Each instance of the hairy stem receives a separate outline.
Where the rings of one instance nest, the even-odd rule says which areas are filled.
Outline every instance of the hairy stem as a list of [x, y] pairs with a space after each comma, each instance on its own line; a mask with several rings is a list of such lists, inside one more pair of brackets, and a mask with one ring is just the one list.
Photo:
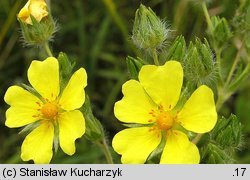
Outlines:
[[212, 32], [213, 28], [212, 22], [211, 21], [210, 16], [208, 12], [207, 5], [206, 7], [206, 3], [205, 0], [202, 4], [202, 8], [207, 22], [209, 31]]
[[218, 75], [219, 81], [222, 85], [223, 83], [222, 75], [221, 64], [221, 55], [222, 49], [217, 49], [216, 52], [216, 59], [217, 65]]
[[233, 74], [235, 70], [240, 59], [241, 54], [244, 48], [244, 43], [242, 42], [240, 49], [238, 51], [232, 66], [226, 81], [225, 85], [226, 89], [232, 79]]
[[159, 62], [157, 52], [158, 51], [154, 48], [153, 50], [152, 48], [152, 54], [154, 62], [155, 65], [159, 66]]
[[99, 142], [98, 143], [98, 144], [102, 149], [104, 153], [106, 160], [108, 164], [114, 164], [113, 161], [112, 155], [111, 155], [108, 144], [107, 143], [107, 139], [106, 141], [105, 137]]
[[197, 144], [200, 140], [203, 135], [204, 134], [197, 134], [196, 136], [192, 141], [192, 143]]
[[53, 57], [53, 55], [50, 49], [48, 42], [47, 42], [45, 43], [44, 44], [44, 48], [46, 52], [49, 57]]

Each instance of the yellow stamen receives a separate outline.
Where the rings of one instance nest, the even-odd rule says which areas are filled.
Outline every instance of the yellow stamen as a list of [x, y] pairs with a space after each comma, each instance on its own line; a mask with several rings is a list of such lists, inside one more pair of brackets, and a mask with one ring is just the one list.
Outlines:
[[156, 122], [159, 128], [163, 130], [167, 130], [171, 128], [173, 126], [174, 120], [173, 116], [168, 112], [163, 111], [161, 112], [160, 113], [157, 118], [157, 121]]
[[44, 104], [42, 108], [41, 107], [41, 112], [44, 118], [49, 119], [55, 119], [57, 117], [58, 113], [58, 106], [57, 106], [54, 104], [49, 102], [45, 104]]
[[[173, 114], [169, 111], [165, 111], [162, 105], [161, 106], [160, 104], [158, 112], [153, 110], [148, 113], [151, 114], [153, 118], [154, 120], [155, 118], [154, 122], [156, 122], [156, 126], [158, 127], [157, 129], [163, 130], [167, 130], [171, 129], [173, 125], [175, 120], [175, 116], [173, 116]], [[152, 122], [152, 119], [149, 119], [148, 122]]]

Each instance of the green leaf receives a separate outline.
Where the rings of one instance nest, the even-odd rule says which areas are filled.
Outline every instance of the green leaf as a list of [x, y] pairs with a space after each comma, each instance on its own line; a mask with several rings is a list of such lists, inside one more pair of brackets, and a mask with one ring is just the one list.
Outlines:
[[241, 124], [237, 117], [236, 116], [232, 114], [227, 120], [224, 116], [220, 119], [218, 121], [215, 127], [211, 133], [211, 140], [216, 142], [220, 147], [225, 148], [229, 148], [233, 150], [234, 150], [240, 147], [242, 143], [242, 129]]
[[234, 162], [234, 159], [230, 157], [232, 156], [229, 154], [223, 149], [212, 143], [208, 143], [207, 145], [202, 147], [201, 150], [201, 163], [212, 164], [225, 164]]

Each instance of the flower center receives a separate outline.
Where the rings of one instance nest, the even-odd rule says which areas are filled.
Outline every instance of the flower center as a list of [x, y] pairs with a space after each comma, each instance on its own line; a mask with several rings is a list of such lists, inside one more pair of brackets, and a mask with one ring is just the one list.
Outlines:
[[174, 116], [172, 112], [168, 111], [165, 111], [162, 105], [161, 107], [160, 105], [159, 110], [155, 111], [155, 110], [150, 111], [149, 114], [151, 114], [153, 118], [154, 119], [151, 119], [147, 122], [154, 122], [156, 123], [154, 127], [153, 125], [153, 129], [164, 130], [168, 130], [172, 128], [175, 122], [176, 116]]
[[53, 104], [49, 102], [46, 103], [46, 105], [45, 103], [41, 109], [41, 112], [44, 118], [49, 119], [56, 119], [56, 118], [58, 114], [58, 110], [59, 110], [57, 105]]
[[166, 130], [170, 129], [173, 125], [174, 121], [174, 117], [172, 116], [170, 112], [162, 111], [160, 111], [160, 112], [156, 118], [156, 120], [157, 118], [156, 123], [160, 129], [165, 130]]

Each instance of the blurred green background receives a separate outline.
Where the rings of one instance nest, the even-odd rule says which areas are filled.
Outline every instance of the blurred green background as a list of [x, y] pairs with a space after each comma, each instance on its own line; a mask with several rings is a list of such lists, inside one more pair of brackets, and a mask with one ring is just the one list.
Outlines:
[[[197, 37], [201, 38], [206, 37], [206, 24], [202, 9], [195, 1], [187, 0], [73, 0], [50, 0], [52, 15], [57, 21], [60, 28], [51, 45], [55, 56], [61, 51], [67, 53], [71, 60], [76, 61], [77, 67], [83, 66], [88, 71], [88, 84], [87, 91], [91, 99], [94, 113], [105, 127], [108, 139], [111, 141], [115, 133], [119, 131], [122, 127], [115, 118], [113, 112], [113, 106], [116, 101], [121, 98], [121, 86], [129, 77], [125, 60], [127, 55], [135, 56], [135, 48], [132, 44], [130, 39], [135, 11], [141, 3], [152, 8], [158, 16], [164, 19], [170, 24], [173, 31], [171, 41], [178, 35], [184, 35], [186, 41], [193, 40]], [[16, 19], [16, 15], [26, 2], [26, 0], [1, 0], [0, 3], [0, 163], [24, 163], [20, 158], [20, 147], [25, 135], [18, 135], [19, 129], [10, 129], [5, 126], [5, 112], [8, 107], [3, 100], [4, 94], [10, 85], [23, 83], [28, 83], [26, 73], [31, 61], [35, 59], [43, 60], [47, 56], [43, 50], [38, 48], [24, 47], [20, 34], [20, 27]], [[244, 145], [236, 154], [237, 163], [250, 163], [250, 122], [250, 83], [246, 83], [240, 89], [224, 106], [221, 114], [227, 116], [231, 113], [236, 114], [239, 118], [243, 125], [244, 139]], [[77, 141], [77, 153], [71, 157], [64, 154], [59, 150], [57, 154], [53, 156], [51, 163], [106, 163], [103, 153], [98, 146], [88, 141], [84, 137]], [[218, 1], [213, 1], [208, 5], [210, 14], [225, 17], [230, 21], [235, 14], [236, 8], [239, 6], [240, 0], [222, 0]], [[113, 152], [116, 164], [120, 162], [119, 157]]]

